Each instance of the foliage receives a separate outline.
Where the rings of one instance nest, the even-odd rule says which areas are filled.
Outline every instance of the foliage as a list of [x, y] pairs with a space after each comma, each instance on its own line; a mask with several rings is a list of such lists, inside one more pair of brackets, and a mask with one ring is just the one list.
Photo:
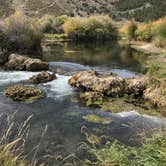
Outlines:
[[93, 16], [84, 18], [78, 17], [68, 19], [66, 23], [63, 26], [64, 31], [69, 37], [70, 38], [74, 40], [87, 40], [85, 41], [92, 40], [110, 40], [110, 39], [114, 40], [116, 39], [118, 35], [117, 30], [112, 20], [107, 16], [104, 16], [100, 15], [98, 16]]
[[136, 32], [136, 36], [137, 40], [146, 41], [148, 42], [151, 41], [153, 36], [152, 31], [152, 24], [148, 23], [150, 24], [139, 24], [137, 29]]
[[17, 52], [27, 54], [34, 54], [36, 53], [41, 54], [41, 48], [40, 46], [42, 38], [42, 34], [35, 19], [31, 19], [23, 14], [22, 12], [17, 12], [12, 15], [4, 20], [4, 27], [2, 30], [5, 35], [7, 39], [6, 46], [6, 50], [7, 48], [8, 52]]
[[126, 36], [130, 39], [128, 40], [136, 39], [136, 37], [137, 23], [133, 20], [129, 20], [131, 21], [128, 21], [122, 26], [121, 31], [123, 33], [126, 35], [128, 35]]
[[55, 32], [54, 26], [52, 25], [54, 25], [55, 17], [51, 15], [45, 15], [41, 18], [40, 18], [39, 22], [43, 33], [51, 33]]
[[55, 22], [54, 28], [55, 28], [57, 33], [64, 33], [63, 28], [63, 26], [62, 28], [63, 24], [71, 17], [69, 17], [66, 15], [63, 15], [56, 17]]
[[163, 18], [162, 18], [158, 20], [153, 23], [153, 31], [155, 38], [154, 36], [154, 41], [155, 45], [161, 47], [165, 47], [166, 43], [166, 17], [165, 17]]
[[67, 15], [63, 15], [56, 17], [52, 15], [45, 15], [39, 20], [41, 28], [43, 33], [52, 33], [50, 34], [56, 33], [60, 34], [64, 32], [63, 31], [62, 25], [66, 22], [69, 17]]
[[151, 138], [146, 140], [146, 142], [140, 147], [127, 147], [123, 145], [116, 141], [117, 142], [111, 143], [107, 143], [105, 147], [103, 148], [95, 148], [91, 149], [91, 152], [96, 155], [96, 163], [93, 165], [117, 165], [124, 166], [128, 165], [139, 166], [158, 166], [156, 165], [164, 166], [166, 162], [166, 137], [161, 135], [156, 135]]

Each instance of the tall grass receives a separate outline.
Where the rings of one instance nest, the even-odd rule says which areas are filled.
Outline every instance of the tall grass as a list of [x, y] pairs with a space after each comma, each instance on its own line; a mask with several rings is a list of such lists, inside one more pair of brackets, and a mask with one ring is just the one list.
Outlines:
[[21, 123], [17, 129], [15, 129], [16, 125], [15, 121], [14, 123], [14, 118], [15, 114], [11, 114], [13, 115], [7, 115], [7, 117], [3, 119], [6, 119], [2, 121], [1, 120], [1, 124], [0, 143], [0, 165], [3, 166], [27, 166], [28, 164], [32, 166], [32, 165], [23, 159], [22, 155], [23, 151], [23, 148], [25, 144], [25, 142], [29, 132], [29, 122], [32, 116], [29, 116], [22, 124]]
[[23, 14], [21, 11], [17, 12], [12, 15], [4, 20], [3, 23], [4, 25], [2, 29], [0, 26], [0, 28], [5, 35], [7, 39], [5, 45], [5, 46], [9, 53], [10, 52], [15, 52], [27, 54], [41, 54], [41, 46], [40, 46], [42, 38], [42, 34], [36, 20], [28, 17]]
[[74, 40], [83, 40], [87, 41], [92, 40], [113, 40], [117, 39], [118, 33], [116, 28], [112, 20], [108, 16], [104, 16], [101, 15], [97, 16], [91, 16], [86, 18], [78, 17], [68, 19], [63, 26], [64, 31], [68, 36], [70, 38]]

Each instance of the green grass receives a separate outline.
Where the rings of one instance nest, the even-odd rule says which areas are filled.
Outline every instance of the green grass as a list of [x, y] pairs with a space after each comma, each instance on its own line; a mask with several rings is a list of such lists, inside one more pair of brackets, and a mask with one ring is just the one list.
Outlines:
[[123, 145], [116, 141], [112, 143], [107, 143], [104, 147], [100, 148], [94, 148], [94, 147], [90, 150], [96, 157], [96, 161], [92, 163], [91, 161], [92, 166], [93, 165], [100, 166], [124, 166], [128, 165], [135, 166], [165, 166], [166, 160], [166, 137], [162, 135], [156, 135], [151, 138], [146, 140], [142, 145], [141, 147], [128, 147], [124, 145]]

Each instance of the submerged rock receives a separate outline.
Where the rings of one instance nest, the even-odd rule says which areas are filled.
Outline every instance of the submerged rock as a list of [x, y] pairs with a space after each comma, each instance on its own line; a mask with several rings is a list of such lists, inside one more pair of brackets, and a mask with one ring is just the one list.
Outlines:
[[103, 99], [104, 96], [100, 93], [96, 92], [82, 92], [84, 93], [80, 93], [80, 98], [84, 100], [85, 101], [87, 106], [89, 106], [97, 104], [97, 105], [101, 103], [102, 103]]
[[11, 54], [8, 59], [8, 61], [5, 66], [7, 68], [5, 69], [12, 70], [24, 70], [33, 71], [48, 70], [49, 66], [47, 62], [44, 62], [39, 59], [31, 58], [21, 55], [15, 54]]
[[57, 78], [56, 77], [55, 73], [45, 72], [44, 71], [40, 73], [37, 75], [33, 76], [28, 80], [32, 83], [38, 84], [41, 83], [45, 83], [53, 80]]
[[20, 85], [15, 85], [7, 88], [4, 92], [4, 94], [8, 97], [9, 97], [16, 101], [30, 102], [30, 103], [35, 101], [39, 99], [44, 97], [44, 92], [43, 92], [39, 89], [23, 85], [24, 84], [18, 84]]

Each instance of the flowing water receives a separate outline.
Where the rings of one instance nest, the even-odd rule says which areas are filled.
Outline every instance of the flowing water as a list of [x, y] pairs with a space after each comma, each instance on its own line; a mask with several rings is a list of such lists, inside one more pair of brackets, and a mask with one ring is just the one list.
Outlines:
[[[13, 101], [3, 95], [4, 88], [10, 85], [22, 82], [26, 84], [26, 80], [38, 72], [22, 72], [11, 71], [13, 72], [0, 71], [0, 88], [1, 92], [0, 97], [0, 108], [1, 120], [8, 114], [17, 112], [14, 118], [15, 123], [18, 124], [25, 120], [28, 116], [33, 115], [33, 116], [30, 122], [30, 131], [27, 139], [25, 151], [28, 155], [28, 159], [32, 159], [35, 153], [40, 162], [44, 161], [46, 165], [53, 165], [58, 166], [63, 165], [65, 161], [61, 161], [67, 156], [73, 154], [86, 158], [86, 154], [82, 154], [79, 147], [82, 142], [86, 142], [86, 134], [94, 134], [98, 136], [106, 135], [109, 138], [115, 138], [127, 145], [131, 145], [133, 146], [138, 144], [138, 135], [144, 132], [148, 134], [152, 132], [159, 132], [165, 129], [166, 125], [164, 118], [160, 118], [137, 114], [137, 110], [126, 110], [129, 111], [116, 114], [110, 112], [112, 111], [103, 112], [97, 108], [90, 108], [81, 103], [78, 97], [78, 90], [68, 85], [68, 80], [72, 72], [81, 70], [92, 69], [96, 70], [101, 73], [109, 73], [113, 72], [122, 77], [139, 77], [142, 70], [142, 63], [146, 60], [146, 56], [127, 47], [123, 48], [117, 45], [114, 46], [109, 44], [99, 45], [63, 43], [56, 43], [58, 44], [46, 45], [44, 47], [44, 55], [43, 59], [49, 62], [52, 70], [57, 72], [57, 79], [48, 83], [38, 85], [34, 85], [44, 90], [47, 95], [45, 98], [32, 104], [27, 104]], [[88, 115], [95, 115], [102, 118], [107, 118], [108, 123], [100, 123], [88, 122], [85, 117]], [[36, 151], [31, 149], [37, 145], [39, 145], [39, 149]], [[44, 133], [44, 131], [47, 125], [47, 129]]]

